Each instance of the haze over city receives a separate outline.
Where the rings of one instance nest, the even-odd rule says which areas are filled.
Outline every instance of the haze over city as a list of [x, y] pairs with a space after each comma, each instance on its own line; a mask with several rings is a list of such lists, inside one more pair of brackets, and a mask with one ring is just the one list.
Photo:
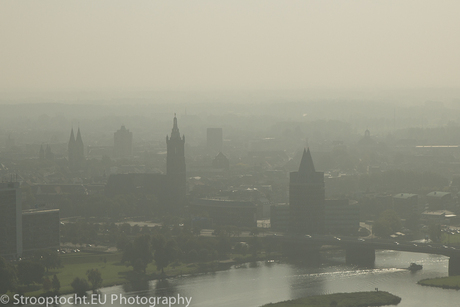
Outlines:
[[74, 306], [98, 299], [98, 306], [147, 306], [254, 307], [311, 306], [312, 302], [327, 306], [379, 306], [419, 307], [452, 306], [460, 300], [460, 286], [460, 68], [459, 1], [398, 0], [188, 1], [0, 0], [0, 304], [46, 305]]
[[0, 39], [2, 43], [0, 85], [1, 91], [124, 90], [187, 91], [231, 90], [377, 89], [426, 88], [458, 88], [460, 80], [460, 38], [457, 32], [460, 4], [454, 0], [441, 2], [421, 0], [415, 1], [224, 1], [109, 1], [3, 1], [0, 5]]

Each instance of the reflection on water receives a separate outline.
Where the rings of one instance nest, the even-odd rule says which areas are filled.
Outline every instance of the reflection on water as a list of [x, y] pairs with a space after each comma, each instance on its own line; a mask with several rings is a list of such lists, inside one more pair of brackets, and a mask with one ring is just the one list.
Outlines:
[[144, 279], [139, 279], [137, 280], [133, 280], [132, 282], [123, 285], [123, 290], [125, 293], [134, 292], [146, 292], [148, 291], [150, 286], [150, 282], [148, 280]]
[[167, 280], [160, 280], [156, 282], [155, 289], [155, 296], [160, 297], [165, 297], [174, 296], [178, 293], [173, 283], [171, 283]]
[[[236, 267], [229, 270], [195, 276], [182, 277], [161, 281], [152, 281], [146, 284], [141, 283], [127, 287], [112, 287], [101, 290], [106, 294], [123, 292], [127, 296], [143, 295], [148, 296], [182, 296], [193, 297], [190, 306], [201, 307], [215, 306], [230, 307], [257, 307], [264, 304], [313, 295], [335, 293], [339, 292], [372, 291], [376, 288], [401, 296], [402, 300], [398, 307], [437, 307], [456, 306], [460, 300], [460, 291], [418, 286], [416, 283], [419, 279], [446, 276], [448, 259], [442, 256], [391, 251], [376, 252], [375, 268], [362, 268], [345, 265], [345, 258], [343, 253], [326, 254], [323, 258], [323, 264], [319, 266], [310, 266], [301, 264], [273, 263], [258, 262]], [[412, 261], [423, 265], [423, 270], [416, 272], [411, 272], [406, 269]]]

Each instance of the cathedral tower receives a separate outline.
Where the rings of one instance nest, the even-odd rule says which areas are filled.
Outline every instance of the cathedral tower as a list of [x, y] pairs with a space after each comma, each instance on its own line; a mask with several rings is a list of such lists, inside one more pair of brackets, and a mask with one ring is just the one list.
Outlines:
[[75, 139], [73, 128], [72, 128], [70, 137], [68, 145], [68, 155], [69, 167], [74, 170], [78, 170], [83, 168], [84, 166], [85, 161], [84, 152], [84, 147], [79, 127], [78, 129], [77, 136]]
[[172, 197], [176, 203], [181, 203], [185, 199], [186, 191], [186, 177], [185, 154], [184, 146], [185, 144], [185, 135], [181, 138], [178, 127], [177, 122], [176, 114], [174, 115], [172, 132], [170, 137], [166, 136], [167, 150], [166, 173], [168, 180], [168, 185], [170, 189]]
[[304, 150], [299, 169], [297, 172], [290, 172], [289, 194], [290, 214], [291, 232], [298, 234], [317, 234], [324, 232], [324, 209], [325, 197], [324, 176], [324, 172], [316, 172], [314, 166], [311, 155], [310, 150]]

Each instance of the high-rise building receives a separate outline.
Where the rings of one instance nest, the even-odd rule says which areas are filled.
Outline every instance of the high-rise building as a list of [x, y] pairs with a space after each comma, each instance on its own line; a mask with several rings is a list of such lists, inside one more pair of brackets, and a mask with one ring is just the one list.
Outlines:
[[127, 130], [123, 124], [120, 129], [114, 133], [114, 157], [119, 158], [123, 158], [130, 157], [132, 154], [132, 144], [133, 136], [132, 132], [130, 132], [128, 128]]
[[357, 202], [351, 202], [347, 199], [326, 199], [324, 208], [325, 216], [325, 223], [324, 229], [326, 234], [342, 235], [357, 236], [358, 234], [360, 219], [360, 211]]
[[22, 254], [22, 214], [21, 195], [18, 182], [6, 182], [0, 183], [0, 255], [10, 257], [20, 257]]
[[185, 135], [181, 138], [177, 123], [177, 119], [175, 114], [173, 121], [173, 125], [172, 132], [170, 137], [166, 136], [167, 149], [166, 174], [168, 179], [168, 185], [170, 188], [172, 193], [172, 197], [178, 202], [182, 201], [185, 197], [186, 193], [186, 176], [185, 153], [184, 147], [185, 143]]
[[35, 250], [52, 248], [54, 249], [59, 248], [60, 244], [59, 225], [60, 227], [59, 210], [57, 209], [50, 209], [46, 210], [36, 209], [33, 209], [22, 212], [23, 249], [25, 253], [29, 253]]
[[223, 141], [223, 135], [222, 128], [207, 128], [207, 148], [211, 150], [216, 152], [220, 152], [222, 151]]
[[289, 195], [291, 232], [298, 234], [316, 234], [324, 232], [324, 209], [325, 197], [324, 172], [316, 172], [313, 163], [310, 150], [304, 150], [299, 169], [297, 172], [290, 172]]
[[74, 133], [73, 128], [72, 128], [70, 137], [68, 145], [68, 155], [69, 167], [73, 170], [79, 170], [83, 168], [86, 160], [84, 154], [84, 147], [79, 127], [78, 130], [76, 138], [74, 137]]

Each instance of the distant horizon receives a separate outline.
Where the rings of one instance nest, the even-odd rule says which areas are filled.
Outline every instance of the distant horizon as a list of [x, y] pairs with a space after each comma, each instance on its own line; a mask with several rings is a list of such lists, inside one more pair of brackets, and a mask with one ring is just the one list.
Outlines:
[[240, 1], [159, 1], [141, 0], [134, 2], [115, 0], [108, 2], [81, 0], [57, 1], [44, 0], [40, 1], [0, 1], [0, 40], [2, 44], [0, 91], [110, 91], [114, 90], [133, 91], [271, 91], [325, 90], [334, 89], [348, 90], [421, 89], [458, 88], [460, 84], [460, 37], [457, 32], [460, 1], [405, 0], [307, 1], [294, 0], [287, 2], [270, 0]]

